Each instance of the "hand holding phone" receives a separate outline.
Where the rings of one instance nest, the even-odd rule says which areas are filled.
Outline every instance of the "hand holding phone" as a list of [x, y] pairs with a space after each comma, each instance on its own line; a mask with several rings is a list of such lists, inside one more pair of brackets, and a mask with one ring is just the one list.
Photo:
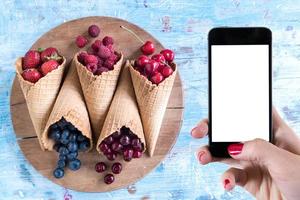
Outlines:
[[228, 157], [227, 146], [233, 143], [237, 143], [254, 139], [258, 137], [267, 141], [271, 141], [272, 123], [272, 94], [271, 90], [272, 86], [271, 49], [271, 31], [266, 28], [260, 28], [215, 28], [210, 31], [208, 36], [209, 48], [209, 125], [209, 144], [212, 155], [218, 157]]

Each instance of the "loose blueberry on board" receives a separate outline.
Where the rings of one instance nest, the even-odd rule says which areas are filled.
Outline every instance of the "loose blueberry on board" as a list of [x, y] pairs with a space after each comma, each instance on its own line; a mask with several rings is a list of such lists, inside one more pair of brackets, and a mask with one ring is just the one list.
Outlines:
[[77, 158], [78, 154], [78, 152], [72, 152], [68, 154], [67, 154], [66, 158], [69, 160], [73, 160], [73, 159]]
[[62, 159], [58, 160], [57, 165], [58, 168], [63, 168], [67, 165], [66, 164], [65, 160], [60, 160]]
[[69, 169], [74, 171], [78, 170], [81, 166], [81, 164], [80, 160], [76, 159], [69, 161], [68, 166]]
[[53, 176], [58, 179], [63, 177], [64, 175], [64, 170], [60, 168], [56, 168], [53, 172]]

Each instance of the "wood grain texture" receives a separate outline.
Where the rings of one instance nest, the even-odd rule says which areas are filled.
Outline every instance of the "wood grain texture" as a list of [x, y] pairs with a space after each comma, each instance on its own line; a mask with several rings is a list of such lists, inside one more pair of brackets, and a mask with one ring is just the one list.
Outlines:
[[[178, 135], [181, 126], [183, 110], [183, 98], [181, 81], [178, 73], [172, 91], [164, 118], [154, 155], [151, 159], [148, 155], [144, 155], [141, 159], [137, 159], [131, 162], [126, 162], [119, 159], [123, 165], [124, 170], [121, 175], [116, 176], [116, 181], [110, 185], [106, 185], [103, 181], [103, 175], [98, 175], [94, 169], [95, 163], [106, 159], [94, 150], [88, 153], [82, 153], [79, 157], [82, 163], [82, 167], [79, 171], [73, 172], [66, 169], [66, 175], [61, 179], [55, 179], [52, 174], [55, 168], [58, 154], [55, 152], [43, 152], [38, 145], [36, 138], [31, 138], [36, 136], [33, 128], [24, 97], [17, 79], [15, 79], [12, 87], [11, 98], [11, 112], [14, 129], [21, 149], [29, 162], [43, 175], [52, 181], [67, 188], [79, 191], [90, 192], [105, 192], [125, 187], [132, 184], [146, 175], [156, 167], [160, 163], [170, 150], [174, 144]], [[57, 27], [45, 34], [34, 44], [32, 48], [55, 46], [61, 54], [65, 56], [68, 63], [79, 49], [74, 45], [74, 39], [79, 34], [85, 34], [89, 25], [96, 24], [100, 26], [105, 35], [111, 35], [115, 40], [116, 48], [123, 52], [125, 60], [136, 58], [139, 54], [139, 44], [136, 39], [120, 28], [120, 25], [124, 25], [140, 35], [145, 39], [154, 41], [157, 51], [163, 49], [162, 45], [152, 36], [140, 28], [123, 20], [107, 17], [89, 17], [75, 20], [65, 23]]]

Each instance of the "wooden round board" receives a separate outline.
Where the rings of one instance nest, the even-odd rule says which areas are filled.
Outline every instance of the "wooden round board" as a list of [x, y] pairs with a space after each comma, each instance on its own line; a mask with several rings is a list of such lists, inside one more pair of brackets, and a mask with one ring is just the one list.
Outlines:
[[[110, 185], [106, 185], [103, 181], [104, 174], [97, 174], [94, 169], [95, 163], [102, 161], [109, 162], [95, 150], [88, 153], [80, 153], [79, 158], [82, 163], [80, 170], [74, 172], [66, 169], [64, 178], [58, 179], [54, 178], [52, 174], [57, 162], [57, 153], [41, 150], [30, 118], [24, 97], [17, 79], [15, 79], [12, 87], [10, 105], [13, 124], [18, 143], [26, 158], [34, 167], [38, 171], [44, 176], [53, 182], [70, 189], [86, 192], [104, 192], [122, 188], [134, 183], [145, 176], [155, 168], [166, 156], [174, 144], [179, 133], [182, 121], [183, 113], [183, 93], [181, 80], [178, 73], [175, 81], [164, 118], [154, 155], [150, 157], [146, 153], [141, 159], [135, 159], [130, 162], [123, 162], [120, 157], [118, 160], [123, 163], [123, 170], [121, 174], [115, 176], [115, 182]], [[36, 41], [32, 47], [33, 49], [42, 48], [53, 46], [57, 48], [61, 54], [67, 58], [67, 63], [69, 63], [75, 53], [79, 50], [74, 41], [79, 34], [87, 35], [87, 28], [92, 24], [96, 24], [100, 27], [101, 32], [98, 38], [102, 39], [104, 36], [109, 35], [114, 38], [116, 49], [123, 52], [125, 59], [133, 59], [140, 55], [139, 48], [141, 44], [131, 35], [119, 26], [123, 25], [134, 31], [144, 40], [149, 40], [153, 41], [156, 47], [157, 52], [164, 48], [155, 38], [145, 31], [137, 26], [126, 21], [116, 18], [95, 16], [78, 19], [64, 23], [44, 34], [41, 38]], [[88, 47], [92, 41], [87, 45]]]

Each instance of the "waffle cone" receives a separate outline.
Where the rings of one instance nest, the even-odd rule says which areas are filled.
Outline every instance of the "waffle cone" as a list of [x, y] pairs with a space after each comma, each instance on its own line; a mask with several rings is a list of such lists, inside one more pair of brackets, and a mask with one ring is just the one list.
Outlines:
[[175, 63], [172, 67], [174, 71], [171, 75], [158, 85], [154, 84], [145, 77], [143, 76], [137, 71], [133, 67], [133, 62], [131, 62], [130, 71], [133, 84], [142, 120], [148, 151], [149, 155], [153, 156], [155, 148], [159, 134], [163, 119], [173, 85], [177, 71], [177, 67]]
[[49, 127], [53, 124], [57, 122], [63, 117], [67, 121], [73, 124], [78, 130], [82, 132], [83, 135], [90, 139], [90, 150], [92, 147], [92, 133], [87, 109], [85, 104], [83, 95], [79, 81], [78, 75], [75, 68], [74, 60], [73, 60], [69, 70], [66, 78], [60, 91], [51, 113], [48, 121], [46, 125], [45, 130], [42, 138], [44, 143], [45, 149], [49, 150], [53, 150], [54, 141], [48, 138], [48, 133]]
[[98, 138], [101, 130], [108, 110], [114, 94], [117, 84], [123, 60], [123, 56], [122, 53], [118, 62], [114, 66], [114, 70], [109, 71], [104, 73], [100, 75], [94, 75], [89, 71], [87, 70], [85, 66], [80, 63], [77, 58], [78, 54], [74, 56], [75, 67], [76, 66], [83, 93], [88, 110], [95, 139]]
[[18, 79], [27, 104], [28, 109], [33, 125], [41, 147], [44, 151], [44, 146], [41, 138], [46, 124], [49, 116], [54, 104], [56, 98], [59, 92], [60, 87], [63, 77], [66, 61], [66, 60], [63, 56], [63, 63], [56, 69], [52, 71], [35, 83], [27, 82], [29, 81], [24, 80], [21, 74], [23, 70], [22, 69], [22, 58], [18, 58], [15, 64], [16, 70], [16, 74]]
[[127, 61], [122, 71], [118, 86], [110, 107], [107, 115], [99, 138], [97, 142], [97, 149], [100, 153], [100, 151], [98, 147], [101, 142], [107, 137], [117, 131], [120, 131], [121, 127], [125, 126], [131, 130], [134, 134], [138, 136], [145, 147], [144, 150], [145, 152], [146, 146], [145, 139], [143, 129], [142, 122], [140, 117], [132, 83], [130, 76], [129, 67], [129, 62]]

